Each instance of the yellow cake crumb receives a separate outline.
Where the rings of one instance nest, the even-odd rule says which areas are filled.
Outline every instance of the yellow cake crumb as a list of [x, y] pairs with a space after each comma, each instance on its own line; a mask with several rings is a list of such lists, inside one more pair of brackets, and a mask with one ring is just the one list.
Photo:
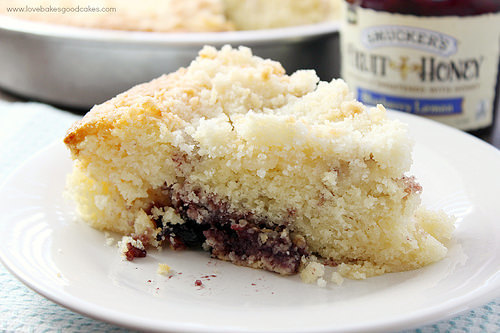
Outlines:
[[129, 244], [134, 247], [141, 250], [145, 250], [145, 246], [143, 244], [141, 240], [132, 238], [133, 237], [127, 236], [123, 236], [121, 240], [117, 243], [117, 246], [120, 252], [125, 259], [126, 255], [126, 254], [129, 249], [128, 248], [128, 244]]
[[104, 232], [105, 242], [105, 243], [107, 246], [111, 246], [115, 244], [115, 240], [109, 232]]
[[158, 266], [157, 273], [161, 275], [168, 275], [171, 269], [171, 267], [166, 264], [159, 263]]
[[330, 279], [330, 281], [334, 283], [339, 286], [343, 284], [344, 280], [344, 279], [341, 274], [340, 274], [337, 272], [332, 272]]
[[324, 278], [320, 277], [319, 279], [318, 277], [317, 284], [318, 286], [322, 288], [326, 287], [327, 283], [327, 282]]
[[325, 268], [323, 264], [316, 262], [309, 262], [305, 267], [300, 273], [301, 280], [306, 283], [311, 284], [317, 282], [318, 280], [319, 279], [323, 277], [325, 272]]

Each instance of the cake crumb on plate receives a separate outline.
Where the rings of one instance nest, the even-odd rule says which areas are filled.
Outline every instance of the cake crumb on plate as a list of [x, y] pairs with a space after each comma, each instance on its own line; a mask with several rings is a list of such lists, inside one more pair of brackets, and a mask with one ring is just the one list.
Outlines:
[[157, 273], [161, 275], [168, 275], [171, 270], [171, 267], [166, 264], [159, 263], [158, 266]]

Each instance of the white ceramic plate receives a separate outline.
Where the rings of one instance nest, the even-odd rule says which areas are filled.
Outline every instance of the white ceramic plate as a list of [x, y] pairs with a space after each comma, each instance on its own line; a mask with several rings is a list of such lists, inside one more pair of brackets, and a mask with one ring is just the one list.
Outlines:
[[[69, 155], [61, 143], [56, 143], [36, 155], [7, 180], [0, 191], [0, 258], [8, 269], [28, 286], [51, 300], [82, 314], [127, 327], [148, 330], [208, 332], [334, 332], [389, 331], [417, 326], [448, 317], [486, 302], [500, 294], [500, 209], [498, 193], [500, 186], [500, 154], [498, 150], [470, 136], [436, 123], [401, 113], [390, 114], [407, 122], [416, 141], [413, 172], [424, 186], [423, 202], [433, 208], [441, 208], [458, 217], [455, 239], [446, 258], [440, 262], [415, 271], [386, 275], [361, 281], [346, 280], [342, 286], [331, 284], [324, 288], [301, 283], [298, 277], [281, 277], [271, 273], [236, 266], [209, 258], [207, 253], [196, 251], [151, 251], [147, 258], [127, 262], [122, 260], [115, 247], [107, 245], [103, 234], [90, 228], [75, 218], [72, 204], [63, 199], [65, 176], [71, 169]], [[171, 278], [156, 274], [158, 263], [167, 263], [176, 271]], [[196, 279], [202, 281], [203, 286], [195, 286]]]

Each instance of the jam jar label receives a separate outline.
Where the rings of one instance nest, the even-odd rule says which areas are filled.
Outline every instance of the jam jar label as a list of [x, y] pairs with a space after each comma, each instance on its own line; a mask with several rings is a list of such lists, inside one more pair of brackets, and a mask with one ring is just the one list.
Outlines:
[[492, 123], [499, 66], [500, 44], [500, 13], [465, 17], [452, 16], [436, 17], [424, 17], [387, 13], [345, 4], [344, 8], [345, 20], [341, 33], [342, 76], [355, 93], [358, 100], [370, 105], [383, 104], [386, 108], [393, 109], [428, 117], [463, 130], [473, 130], [489, 126]]

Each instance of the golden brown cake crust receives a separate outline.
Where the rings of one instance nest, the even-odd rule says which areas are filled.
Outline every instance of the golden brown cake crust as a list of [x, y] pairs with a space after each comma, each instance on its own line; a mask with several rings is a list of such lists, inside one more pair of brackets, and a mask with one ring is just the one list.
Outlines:
[[[185, 69], [181, 68], [177, 72], [167, 75], [162, 76], [149, 82], [138, 85], [119, 95], [114, 98], [94, 107], [80, 120], [74, 123], [68, 130], [64, 139], [64, 143], [71, 149], [72, 153], [78, 154], [77, 145], [87, 136], [98, 132], [102, 134], [112, 129], [122, 116], [124, 114], [129, 112], [128, 107], [139, 102], [146, 97], [153, 97], [163, 90], [167, 90], [171, 87], [179, 84]], [[161, 116], [161, 111], [157, 108], [139, 108], [138, 112], [146, 112], [157, 117]]]

